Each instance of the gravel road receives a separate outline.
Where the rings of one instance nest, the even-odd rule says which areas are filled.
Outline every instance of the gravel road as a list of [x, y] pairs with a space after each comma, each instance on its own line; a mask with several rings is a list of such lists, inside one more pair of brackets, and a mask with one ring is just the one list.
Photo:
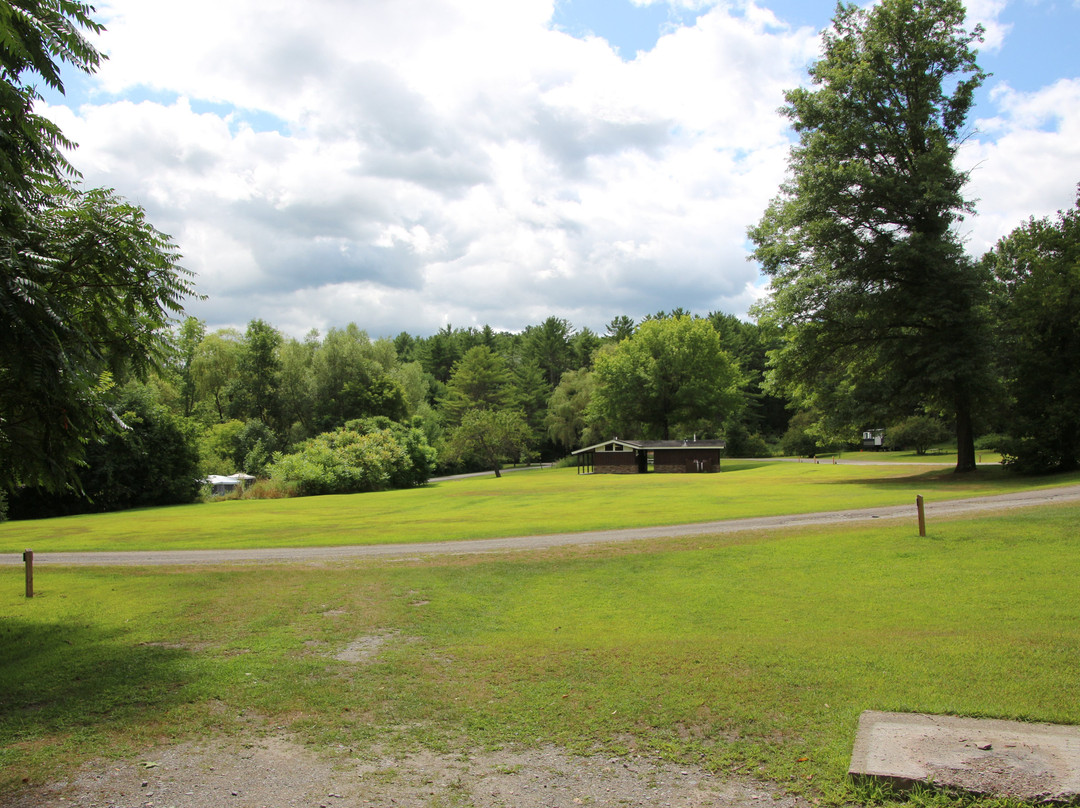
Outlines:
[[[720, 534], [744, 531], [860, 522], [878, 519], [916, 519], [915, 502], [908, 505], [726, 520], [690, 524], [458, 541], [381, 545], [223, 550], [35, 553], [34, 564], [139, 566], [320, 561], [350, 558], [410, 558], [434, 555], [454, 555], [544, 549], [565, 546], [624, 542], [658, 538]], [[925, 503], [926, 518], [1056, 503], [1080, 501], [1080, 484], [999, 495]], [[0, 554], [0, 564], [23, 564], [21, 553]]]

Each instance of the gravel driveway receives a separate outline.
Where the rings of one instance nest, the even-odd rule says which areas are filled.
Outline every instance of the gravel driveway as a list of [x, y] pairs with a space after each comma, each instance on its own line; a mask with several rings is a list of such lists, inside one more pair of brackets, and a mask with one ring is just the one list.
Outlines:
[[[430, 555], [453, 555], [543, 549], [565, 546], [624, 542], [658, 538], [720, 534], [754, 530], [862, 522], [877, 519], [916, 519], [916, 509], [913, 503], [908, 505], [778, 516], [737, 519], [678, 525], [498, 538], [492, 539], [383, 545], [217, 550], [34, 553], [34, 565], [187, 565], [233, 563], [321, 561], [348, 558], [409, 558]], [[935, 517], [1054, 503], [1080, 501], [1080, 484], [1054, 488], [990, 496], [925, 503], [926, 517], [931, 521]], [[23, 564], [22, 554], [0, 554], [0, 564]]]

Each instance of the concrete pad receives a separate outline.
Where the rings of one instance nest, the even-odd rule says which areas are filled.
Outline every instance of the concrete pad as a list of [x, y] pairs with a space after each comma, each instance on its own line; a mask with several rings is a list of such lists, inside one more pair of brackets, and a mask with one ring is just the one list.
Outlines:
[[1071, 726], [918, 714], [867, 711], [861, 714], [849, 772], [852, 776], [880, 778], [902, 785], [922, 782], [974, 792], [1032, 800], [1075, 801], [1080, 795], [1080, 727]]

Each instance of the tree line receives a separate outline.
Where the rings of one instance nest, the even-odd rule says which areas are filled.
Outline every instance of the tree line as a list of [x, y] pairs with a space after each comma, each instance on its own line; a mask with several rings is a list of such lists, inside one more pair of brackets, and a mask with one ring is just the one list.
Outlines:
[[0, 123], [0, 485], [15, 515], [40, 515], [191, 501], [206, 474], [242, 471], [265, 479], [258, 491], [265, 496], [361, 491], [420, 484], [433, 474], [560, 458], [573, 449], [609, 438], [725, 437], [729, 455], [807, 454], [856, 445], [862, 429], [885, 427], [891, 440], [919, 450], [946, 438], [959, 446], [957, 472], [974, 469], [976, 444], [1001, 451], [1009, 467], [1028, 472], [1071, 470], [1080, 465], [1080, 365], [1080, 206], [1022, 224], [978, 261], [964, 253], [956, 227], [971, 205], [961, 193], [967, 177], [953, 165], [975, 89], [986, 78], [975, 61], [980, 29], [966, 30], [959, 0], [885, 0], [870, 9], [840, 3], [810, 87], [790, 91], [784, 109], [800, 139], [791, 151], [789, 180], [749, 235], [772, 290], [749, 322], [721, 313], [658, 312], [639, 321], [616, 315], [599, 334], [554, 315], [519, 332], [445, 326], [434, 334], [372, 337], [357, 323], [296, 339], [255, 318], [243, 329], [209, 329], [181, 308], [197, 291], [171, 240], [147, 223], [143, 211], [106, 189], [84, 189], [62, 151], [70, 146], [55, 125], [34, 113], [34, 76], [61, 91], [58, 62], [90, 73], [101, 59], [82, 32], [100, 30], [83, 5], [65, 0], [0, 4]]

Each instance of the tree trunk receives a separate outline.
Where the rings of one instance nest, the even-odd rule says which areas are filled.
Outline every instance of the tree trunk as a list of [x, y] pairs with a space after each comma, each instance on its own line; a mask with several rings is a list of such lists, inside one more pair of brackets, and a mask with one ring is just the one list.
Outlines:
[[956, 473], [976, 471], [976, 461], [970, 403], [965, 395], [957, 396], [956, 413], [957, 462], [955, 469]]
[[494, 471], [496, 478], [501, 478], [501, 474], [500, 465], [497, 461], [495, 465]]

